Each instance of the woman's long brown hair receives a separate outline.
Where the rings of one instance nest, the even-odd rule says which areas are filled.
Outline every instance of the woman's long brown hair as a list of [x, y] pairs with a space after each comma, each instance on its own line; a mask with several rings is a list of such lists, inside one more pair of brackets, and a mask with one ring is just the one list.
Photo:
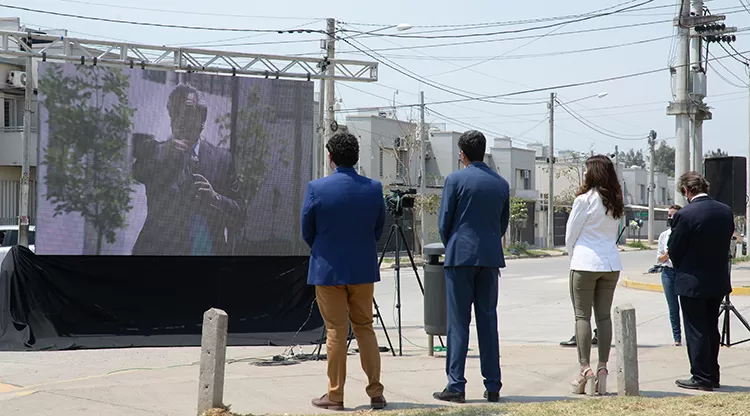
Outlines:
[[614, 165], [608, 156], [601, 155], [594, 155], [586, 160], [586, 169], [584, 183], [578, 191], [577, 196], [584, 194], [593, 189], [597, 190], [601, 197], [607, 213], [612, 215], [616, 219], [621, 218], [624, 212], [624, 205], [621, 186], [618, 179]]

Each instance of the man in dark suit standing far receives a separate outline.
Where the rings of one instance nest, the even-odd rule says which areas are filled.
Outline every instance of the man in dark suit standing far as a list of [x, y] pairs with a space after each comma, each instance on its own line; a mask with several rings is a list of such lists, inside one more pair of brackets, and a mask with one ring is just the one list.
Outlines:
[[485, 397], [488, 401], [495, 402], [499, 400], [499, 392], [502, 386], [500, 369], [497, 313], [499, 268], [505, 267], [502, 241], [509, 223], [510, 198], [508, 182], [492, 170], [483, 162], [486, 146], [486, 140], [483, 134], [477, 131], [468, 131], [461, 136], [458, 143], [461, 161], [466, 168], [449, 174], [445, 183], [439, 215], [439, 231], [446, 248], [445, 264], [448, 321], [446, 370], [448, 381], [445, 390], [432, 394], [438, 400], [461, 403], [465, 402], [465, 364], [468, 348], [472, 302], [474, 306], [479, 344], [481, 370], [486, 388]]
[[172, 136], [163, 142], [151, 138], [143, 139], [142, 135], [134, 135], [134, 153], [136, 160], [133, 166], [133, 175], [135, 180], [145, 185], [147, 200], [147, 218], [132, 250], [132, 255], [227, 255], [231, 253], [228, 239], [243, 226], [245, 219], [244, 204], [239, 196], [239, 187], [235, 177], [233, 159], [230, 150], [215, 146], [201, 138], [207, 117], [207, 107], [202, 93], [191, 85], [180, 83], [170, 94], [167, 105], [171, 126]]
[[343, 410], [346, 372], [348, 325], [350, 321], [359, 348], [361, 365], [368, 379], [366, 390], [373, 409], [385, 408], [384, 388], [380, 381], [381, 364], [379, 348], [373, 326], [373, 309], [374, 283], [380, 281], [377, 247], [377, 242], [382, 236], [386, 215], [382, 183], [357, 174], [354, 168], [358, 161], [359, 149], [357, 138], [350, 134], [339, 133], [332, 137], [326, 145], [329, 155], [329, 164], [334, 172], [330, 175], [310, 182], [307, 187], [301, 215], [301, 227], [304, 240], [311, 248], [308, 278], [308, 284], [315, 285], [318, 306], [325, 323], [327, 339], [328, 393], [312, 401], [312, 406], [330, 410]]
[[719, 310], [723, 299], [731, 290], [730, 276], [728, 269], [730, 242], [734, 229], [733, 213], [728, 206], [708, 196], [709, 183], [698, 172], [688, 172], [681, 176], [676, 185], [690, 203], [673, 216], [672, 234], [668, 242], [668, 253], [676, 271], [675, 292], [680, 298], [692, 378], [685, 380], [676, 380], [676, 385], [682, 388], [710, 391], [720, 387], [720, 375], [718, 359], [720, 344], [718, 325]]

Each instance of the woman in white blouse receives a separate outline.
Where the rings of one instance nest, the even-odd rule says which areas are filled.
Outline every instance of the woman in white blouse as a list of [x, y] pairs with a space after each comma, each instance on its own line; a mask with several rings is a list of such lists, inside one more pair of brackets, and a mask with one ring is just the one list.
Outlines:
[[[567, 223], [566, 236], [566, 247], [570, 257], [570, 291], [575, 313], [575, 330], [580, 372], [577, 378], [571, 382], [574, 394], [606, 394], [607, 367], [612, 339], [611, 309], [614, 293], [622, 267], [616, 241], [618, 235], [619, 219], [623, 216], [624, 208], [622, 193], [614, 165], [608, 156], [596, 155], [587, 159], [584, 182], [576, 197]], [[592, 371], [590, 364], [591, 342], [591, 321], [592, 306], [598, 331], [598, 363], [596, 372]]]

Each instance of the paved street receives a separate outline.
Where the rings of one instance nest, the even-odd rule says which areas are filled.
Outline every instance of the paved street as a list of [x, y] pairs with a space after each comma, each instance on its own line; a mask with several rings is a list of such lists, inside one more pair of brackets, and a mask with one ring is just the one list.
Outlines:
[[[194, 348], [142, 349], [21, 353], [0, 353], [0, 414], [75, 416], [86, 414], [105, 414], [109, 416], [174, 415], [194, 415], [196, 403], [199, 349]], [[560, 400], [569, 398], [566, 382], [576, 371], [575, 350], [556, 345], [572, 335], [573, 320], [567, 285], [567, 256], [542, 259], [510, 261], [501, 281], [499, 309], [505, 400], [520, 401]], [[236, 412], [261, 414], [314, 413], [308, 400], [323, 393], [326, 385], [325, 362], [305, 362], [293, 365], [257, 366], [286, 349], [277, 347], [229, 348], [225, 400]], [[444, 385], [444, 361], [440, 353], [435, 358], [427, 357], [425, 335], [422, 329], [422, 299], [413, 273], [403, 272], [402, 279], [404, 358], [383, 354], [383, 379], [391, 406], [397, 408], [438, 406], [429, 395]], [[685, 349], [671, 346], [671, 337], [663, 294], [619, 287], [614, 304], [632, 303], [637, 310], [641, 390], [645, 395], [654, 396], [694, 394], [676, 389], [673, 379], [686, 376], [688, 369]], [[722, 350], [723, 391], [750, 391], [748, 343], [734, 348]], [[395, 344], [397, 339], [393, 313], [394, 283], [393, 270], [383, 272], [383, 282], [377, 285], [377, 298]], [[345, 404], [352, 410], [365, 404], [364, 383], [356, 354], [349, 358], [349, 379]], [[469, 402], [481, 402], [482, 387], [478, 366], [476, 340], [471, 341], [472, 352], [467, 364]], [[652, 264], [653, 252], [622, 252], [626, 275], [635, 275], [647, 270]], [[733, 301], [743, 314], [750, 317], [750, 296], [737, 296]], [[736, 340], [750, 336], [734, 322], [733, 335]], [[301, 352], [310, 353], [314, 347], [304, 345]], [[386, 344], [381, 330], [381, 346]]]

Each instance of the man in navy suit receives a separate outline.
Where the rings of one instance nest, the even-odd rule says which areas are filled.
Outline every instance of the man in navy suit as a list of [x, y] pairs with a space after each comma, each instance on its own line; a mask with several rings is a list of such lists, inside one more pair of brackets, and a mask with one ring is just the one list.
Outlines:
[[719, 312], [722, 300], [731, 290], [728, 260], [731, 238], [734, 232], [734, 222], [732, 210], [726, 205], [708, 196], [709, 183], [698, 172], [687, 172], [678, 179], [677, 186], [690, 203], [673, 216], [672, 233], [668, 242], [668, 253], [676, 271], [675, 292], [679, 296], [683, 315], [686, 341], [692, 377], [686, 380], [675, 380], [678, 387], [709, 391], [720, 387], [720, 375], [718, 359], [720, 344], [718, 325]]
[[337, 134], [328, 141], [329, 162], [334, 172], [329, 176], [312, 181], [307, 186], [301, 217], [301, 227], [304, 240], [311, 248], [308, 283], [316, 287], [317, 302], [327, 330], [327, 358], [329, 385], [327, 394], [311, 402], [316, 407], [332, 410], [343, 410], [346, 370], [348, 325], [350, 321], [359, 348], [361, 364], [368, 379], [366, 390], [373, 409], [382, 409], [386, 404], [380, 379], [380, 353], [373, 325], [373, 299], [374, 283], [380, 281], [377, 248], [376, 244], [382, 234], [386, 216], [382, 183], [359, 175], [353, 167], [358, 162], [359, 148], [357, 138], [349, 134]]
[[446, 370], [448, 381], [446, 388], [441, 392], [434, 393], [433, 397], [439, 400], [461, 403], [465, 402], [465, 364], [468, 348], [472, 302], [474, 306], [479, 344], [481, 369], [486, 389], [485, 398], [493, 402], [499, 400], [499, 392], [502, 386], [500, 369], [497, 312], [499, 268], [505, 267], [502, 240], [509, 223], [509, 183], [483, 163], [487, 140], [479, 131], [468, 131], [460, 137], [458, 144], [464, 169], [452, 173], [446, 179], [439, 216], [439, 231], [446, 249], [445, 264], [448, 322]]

